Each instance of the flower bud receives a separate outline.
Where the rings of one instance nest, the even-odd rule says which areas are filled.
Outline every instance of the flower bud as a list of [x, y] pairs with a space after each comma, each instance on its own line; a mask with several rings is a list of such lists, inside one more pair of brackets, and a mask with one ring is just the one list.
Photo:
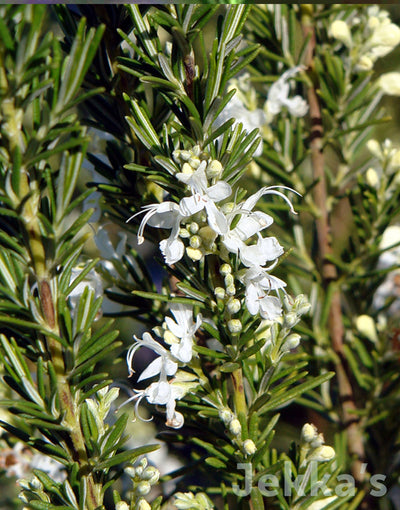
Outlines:
[[129, 506], [126, 502], [122, 501], [118, 502], [117, 502], [115, 506], [115, 510], [129, 510], [130, 507]]
[[317, 429], [313, 424], [306, 423], [303, 427], [301, 433], [301, 442], [304, 443], [310, 443], [318, 436]]
[[356, 327], [359, 332], [371, 341], [375, 343], [379, 340], [378, 339], [375, 325], [375, 321], [370, 316], [366, 315], [359, 315], [356, 320]]
[[189, 232], [186, 228], [180, 228], [179, 232], [179, 236], [182, 238], [188, 238], [190, 237], [190, 233]]
[[255, 443], [250, 439], [246, 439], [243, 443], [243, 448], [244, 452], [248, 455], [253, 455], [257, 450]]
[[189, 175], [193, 174], [193, 169], [191, 165], [189, 163], [185, 162], [182, 166], [181, 171], [181, 173]]
[[331, 25], [329, 30], [332, 37], [338, 40], [343, 43], [346, 47], [350, 48], [352, 46], [352, 42], [351, 33], [347, 23], [341, 20], [335, 20]]
[[381, 147], [378, 141], [374, 139], [369, 139], [371, 140], [368, 140], [366, 145], [368, 150], [370, 151], [372, 155], [379, 159], [383, 158], [382, 157], [382, 152]]
[[296, 348], [299, 345], [301, 337], [299, 334], [292, 333], [294, 334], [289, 335], [284, 343], [282, 347], [282, 351], [285, 352], [289, 351]]
[[234, 296], [236, 293], [236, 289], [235, 285], [231, 285], [226, 288], [226, 294], [229, 296]]
[[371, 167], [367, 170], [365, 175], [367, 184], [371, 187], [374, 188], [378, 188], [379, 182], [379, 178], [377, 173], [375, 169]]
[[151, 510], [151, 506], [150, 505], [145, 499], [141, 498], [137, 504], [136, 506], [136, 510]]
[[309, 302], [307, 298], [304, 294], [301, 294], [296, 297], [295, 302], [295, 307], [298, 315], [301, 316], [306, 314], [310, 311], [311, 307], [311, 303]]
[[142, 496], [148, 495], [149, 494], [151, 490], [151, 486], [149, 482], [147, 481], [141, 481], [138, 485], [136, 489], [137, 493]]
[[291, 328], [295, 326], [299, 321], [299, 318], [296, 313], [292, 312], [290, 312], [284, 315], [284, 326], [290, 329]]
[[199, 226], [196, 222], [192, 222], [188, 227], [189, 232], [194, 235], [195, 234], [197, 234], [199, 230]]
[[222, 172], [223, 168], [221, 163], [217, 160], [212, 160], [208, 165], [206, 170], [206, 174], [208, 178], [215, 178], [220, 176]]
[[188, 162], [192, 169], [196, 170], [200, 165], [200, 159], [196, 157], [195, 158], [191, 157]]
[[240, 422], [237, 418], [233, 418], [229, 424], [229, 429], [232, 434], [236, 436], [240, 435], [242, 430]]
[[335, 451], [332, 447], [324, 445], [325, 446], [320, 446], [311, 452], [311, 454], [309, 455], [307, 460], [309, 461], [313, 460], [319, 462], [326, 462], [332, 459], [335, 455]]
[[371, 46], [384, 47], [378, 50], [378, 56], [382, 57], [389, 53], [396, 46], [400, 43], [400, 28], [392, 22], [388, 24], [382, 24], [375, 29], [369, 42]]
[[232, 274], [227, 274], [224, 279], [225, 286], [228, 287], [234, 284], [234, 278]]
[[225, 408], [223, 408], [218, 413], [220, 418], [226, 426], [227, 425], [233, 420], [233, 414], [229, 409]]
[[236, 319], [231, 319], [233, 320], [229, 320], [227, 324], [228, 328], [231, 333], [235, 334], [239, 333], [242, 329], [242, 324], [240, 320]]
[[224, 289], [221, 287], [217, 287], [214, 289], [214, 293], [217, 299], [224, 299], [225, 297], [225, 289]]
[[231, 266], [229, 264], [225, 263], [220, 268], [220, 274], [223, 276], [228, 276], [226, 275], [231, 274], [232, 270]]
[[153, 485], [159, 480], [160, 474], [159, 470], [152, 466], [148, 466], [145, 470], [142, 477], [145, 480], [149, 481], [150, 484]]
[[390, 72], [388, 73], [382, 74], [378, 80], [378, 84], [383, 93], [389, 95], [400, 96], [400, 72]]
[[31, 479], [30, 484], [31, 488], [37, 491], [37, 490], [41, 490], [43, 489], [43, 485], [39, 479], [35, 476]]
[[325, 442], [324, 437], [322, 433], [319, 433], [312, 441], [310, 445], [313, 449], [317, 448], [323, 445], [324, 445]]
[[193, 235], [190, 239], [190, 241], [189, 242], [191, 247], [197, 249], [201, 246], [202, 242], [201, 238], [199, 236], [195, 235]]
[[373, 61], [370, 57], [366, 55], [362, 55], [359, 59], [355, 67], [355, 70], [360, 71], [369, 71], [373, 69]]
[[186, 250], [188, 257], [194, 261], [198, 261], [202, 259], [203, 255], [203, 253], [198, 249], [190, 247], [187, 247]]
[[227, 304], [227, 308], [230, 314], [235, 314], [239, 312], [241, 308], [241, 304], [239, 300], [237, 299], [230, 299]]

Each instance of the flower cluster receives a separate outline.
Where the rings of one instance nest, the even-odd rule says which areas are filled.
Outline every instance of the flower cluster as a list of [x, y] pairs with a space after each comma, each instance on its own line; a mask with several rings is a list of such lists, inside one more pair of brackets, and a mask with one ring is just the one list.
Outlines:
[[335, 452], [333, 448], [324, 444], [325, 443], [323, 435], [317, 431], [317, 428], [312, 424], [306, 423], [303, 427], [301, 432], [300, 453], [300, 467], [304, 467], [312, 461], [319, 462], [326, 462], [334, 458]]
[[[330, 33], [332, 37], [339, 41], [349, 49], [351, 58], [355, 71], [371, 71], [377, 59], [383, 57], [392, 51], [400, 42], [400, 28], [392, 22], [389, 17], [389, 13], [375, 5], [369, 7], [358, 15], [349, 17], [345, 20], [334, 20], [330, 27]], [[352, 32], [352, 27], [357, 27], [358, 30]]]
[[180, 428], [184, 423], [183, 415], [176, 410], [176, 400], [180, 399], [197, 385], [197, 379], [192, 375], [177, 368], [190, 364], [194, 354], [193, 350], [194, 336], [201, 324], [202, 318], [200, 314], [196, 317], [196, 323], [193, 322], [193, 309], [187, 305], [173, 303], [170, 308], [174, 319], [170, 317], [165, 317], [164, 340], [169, 347], [168, 349], [158, 342], [146, 331], [140, 339], [135, 336], [135, 342], [127, 352], [127, 364], [130, 375], [133, 375], [133, 358], [138, 349], [145, 347], [151, 350], [158, 355], [139, 376], [138, 381], [139, 382], [159, 375], [159, 381], [151, 383], [145, 390], [135, 390], [135, 395], [122, 405], [136, 399], [135, 412], [143, 397], [152, 405], [166, 405], [166, 425], [173, 428]]
[[[138, 242], [142, 243], [145, 225], [172, 230], [170, 236], [160, 242], [160, 248], [167, 264], [174, 264], [182, 258], [185, 252], [193, 261], [198, 261], [210, 253], [218, 253], [224, 260], [229, 260], [229, 254], [234, 254], [245, 269], [238, 272], [237, 278], [245, 286], [246, 306], [252, 315], [259, 313], [263, 318], [272, 320], [281, 315], [281, 306], [279, 298], [270, 296], [270, 291], [277, 291], [285, 287], [285, 282], [269, 274], [284, 250], [275, 237], [262, 237], [261, 232], [273, 223], [273, 217], [263, 212], [254, 210], [257, 203], [264, 195], [273, 194], [279, 196], [287, 202], [292, 212], [293, 208], [287, 197], [276, 186], [264, 187], [241, 203], [230, 202], [218, 205], [232, 194], [232, 189], [228, 183], [220, 179], [223, 169], [220, 162], [212, 159], [197, 146], [190, 150], [176, 150], [173, 155], [176, 162], [181, 165], [180, 171], [174, 176], [180, 181], [184, 183], [191, 194], [181, 199], [179, 203], [167, 201], [160, 204], [153, 204], [143, 207], [145, 214], [138, 231]], [[229, 280], [226, 291], [231, 298], [235, 293], [235, 274], [226, 274], [224, 280]], [[184, 240], [188, 240], [188, 245], [184, 245]]]
[[[301, 71], [304, 67], [298, 66], [284, 72], [277, 81], [270, 86], [267, 96], [262, 109], [257, 107], [256, 90], [250, 86], [251, 80], [249, 73], [243, 73], [239, 78], [235, 78], [230, 81], [228, 85], [228, 91], [235, 89], [236, 92], [227, 105], [214, 122], [214, 127], [218, 127], [227, 121], [232, 118], [236, 119], [235, 124], [242, 123], [244, 129], [248, 134], [255, 129], [264, 129], [282, 110], [287, 109], [289, 113], [295, 117], [303, 117], [308, 111], [308, 106], [306, 101], [299, 95], [290, 98], [291, 86], [290, 80], [293, 80], [294, 76]], [[261, 156], [263, 147], [262, 140], [254, 153], [255, 158]]]

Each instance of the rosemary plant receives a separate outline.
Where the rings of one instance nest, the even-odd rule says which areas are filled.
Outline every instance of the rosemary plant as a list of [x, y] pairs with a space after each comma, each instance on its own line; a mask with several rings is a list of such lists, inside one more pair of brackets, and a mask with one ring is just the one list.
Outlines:
[[[61, 5], [0, 6], [0, 299], [2, 398], [0, 461], [5, 507], [41, 510], [252, 509], [395, 508], [398, 485], [399, 315], [399, 188], [400, 151], [391, 140], [377, 140], [376, 126], [388, 125], [390, 117], [383, 95], [400, 95], [398, 72], [375, 75], [376, 64], [400, 44], [400, 29], [379, 6], [267, 4]], [[144, 420], [157, 436], [143, 444], [138, 432]], [[161, 443], [167, 456], [158, 465], [154, 458]], [[167, 470], [171, 456], [179, 457], [179, 467]]]

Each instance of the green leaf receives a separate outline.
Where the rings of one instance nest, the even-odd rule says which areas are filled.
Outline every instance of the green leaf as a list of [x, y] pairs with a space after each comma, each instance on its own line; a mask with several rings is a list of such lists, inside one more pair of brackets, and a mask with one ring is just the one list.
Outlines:
[[108, 459], [105, 460], [98, 463], [94, 466], [95, 471], [101, 472], [102, 471], [118, 465], [128, 463], [132, 463], [141, 455], [157, 450], [161, 445], [153, 444], [155, 445], [148, 445], [137, 448], [117, 454]]
[[259, 414], [263, 414], [267, 412], [280, 407], [291, 400], [292, 400], [315, 387], [318, 386], [332, 378], [335, 375], [334, 372], [328, 372], [328, 373], [320, 375], [284, 392], [284, 394], [280, 394], [271, 397], [269, 401], [259, 409]]

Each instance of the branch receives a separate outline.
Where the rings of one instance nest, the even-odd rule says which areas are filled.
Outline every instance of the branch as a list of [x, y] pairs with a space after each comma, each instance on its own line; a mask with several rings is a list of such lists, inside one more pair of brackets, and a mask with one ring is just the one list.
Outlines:
[[[348, 368], [343, 349], [344, 330], [341, 306], [341, 293], [337, 280], [338, 276], [335, 265], [327, 260], [327, 256], [333, 254], [331, 228], [331, 217], [328, 208], [328, 201], [327, 186], [324, 169], [325, 161], [322, 142], [323, 128], [321, 110], [315, 84], [307, 88], [307, 93], [310, 110], [311, 126], [310, 146], [314, 180], [316, 184], [314, 188], [314, 200], [320, 214], [315, 220], [317, 233], [320, 262], [320, 269], [323, 285], [326, 291], [332, 286], [333, 293], [326, 292], [327, 296], [331, 295], [331, 303], [328, 320], [328, 327], [333, 349], [337, 356], [335, 365], [339, 389], [342, 423], [347, 432], [348, 450], [353, 459], [352, 464], [352, 474], [357, 482], [362, 483], [365, 477], [361, 470], [361, 465], [365, 458], [365, 453], [362, 434], [359, 423], [354, 412], [357, 408], [348, 372]], [[303, 34], [306, 38], [311, 35], [306, 57], [306, 64], [309, 69], [313, 69], [313, 61], [316, 42], [315, 30], [309, 13], [305, 13], [302, 17]]]

